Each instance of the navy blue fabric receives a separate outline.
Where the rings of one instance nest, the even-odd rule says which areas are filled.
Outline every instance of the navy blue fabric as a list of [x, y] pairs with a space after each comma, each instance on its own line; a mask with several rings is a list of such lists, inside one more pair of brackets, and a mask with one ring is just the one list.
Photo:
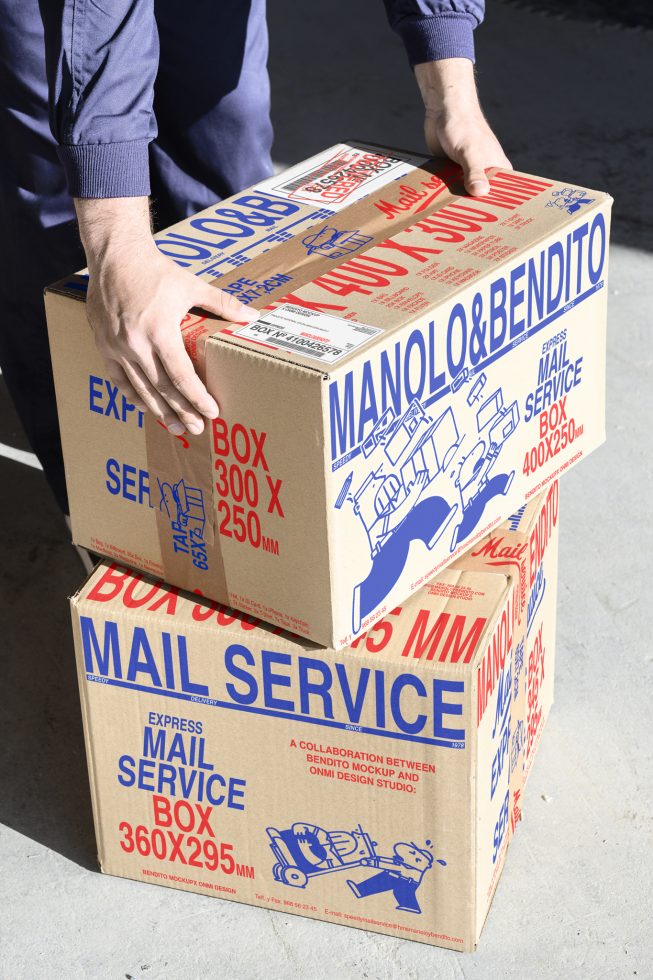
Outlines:
[[465, 58], [475, 61], [473, 31], [483, 20], [486, 0], [384, 0], [390, 25], [399, 35], [404, 43], [411, 67], [422, 63], [450, 58]]
[[[83, 197], [146, 196], [149, 192], [147, 157], [147, 144], [157, 133], [152, 104], [159, 54], [154, 0], [112, 0], [104, 4], [81, 0], [38, 0], [44, 27], [47, 72], [50, 89], [50, 123], [66, 173], [71, 196]], [[191, 3], [178, 10], [178, 20], [194, 20], [190, 11], [198, 4]], [[28, 9], [33, 6], [32, 0], [25, 0]]]
[[[195, 0], [183, 6], [176, 0], [113, 0], [105, 5], [85, 0], [38, 0], [44, 21], [50, 94], [50, 122], [71, 195], [81, 197], [145, 196], [150, 192], [147, 145], [156, 135], [162, 106], [167, 115], [175, 99], [185, 111], [194, 106], [214, 97], [217, 70], [223, 82], [243, 65], [252, 65], [250, 83], [256, 97], [256, 55], [266, 49], [263, 1], [252, 0], [250, 25], [259, 24], [258, 31], [246, 32], [251, 0]], [[453, 57], [474, 58], [473, 30], [483, 18], [485, 0], [384, 0], [391, 27], [402, 37], [411, 64]], [[228, 127], [228, 112], [223, 109], [220, 121]], [[243, 109], [242, 88], [239, 84], [238, 110]], [[264, 65], [261, 85], [267, 86]], [[26, 0], [28, 10], [35, 0]]]
[[158, 122], [158, 137], [150, 146], [150, 171], [156, 226], [162, 228], [272, 174], [271, 150], [273, 134], [270, 118], [270, 90], [267, 70], [268, 40], [264, 0], [191, 0], [181, 17], [179, 0], [157, 0], [155, 6], [162, 56], [155, 86], [154, 109]]
[[23, 0], [19, 3], [2, 1], [0, 7], [0, 140], [2, 151], [0, 155], [0, 367], [30, 443], [41, 462], [61, 508], [67, 513], [66, 494], [53, 383], [43, 306], [43, 286], [85, 264], [74, 217], [74, 211], [48, 122], [48, 89], [45, 72], [42, 25], [36, 0]]
[[[0, 366], [26, 431], [62, 509], [68, 510], [42, 297], [43, 286], [86, 264], [76, 230], [71, 196], [90, 197], [143, 196], [152, 192], [155, 227], [164, 227], [271, 174], [271, 132], [264, 0], [113, 0], [103, 3], [86, 0], [0, 0], [0, 161]], [[474, 57], [470, 30], [482, 18], [482, 2], [470, 0], [385, 0], [391, 24], [404, 40], [412, 63], [456, 55]]]
[[[0, 367], [28, 437], [62, 509], [67, 513], [67, 500], [43, 303], [43, 287], [85, 265], [66, 177], [50, 127], [43, 24], [38, 0], [0, 0], [0, 229]], [[162, 58], [153, 95], [159, 134], [147, 147], [156, 228], [164, 227], [271, 174], [272, 130], [269, 115], [269, 89], [266, 69], [267, 41], [264, 0], [196, 0], [183, 6], [183, 17], [177, 0], [162, 0], [155, 4]]]

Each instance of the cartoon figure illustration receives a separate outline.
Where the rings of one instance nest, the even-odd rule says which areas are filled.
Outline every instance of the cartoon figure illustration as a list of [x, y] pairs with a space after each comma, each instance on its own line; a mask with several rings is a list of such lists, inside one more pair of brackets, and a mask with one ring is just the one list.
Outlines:
[[[363, 445], [363, 454], [368, 457], [378, 445], [382, 447], [384, 457], [380, 465], [370, 473], [352, 497], [355, 512], [360, 516], [368, 535], [371, 557], [375, 556], [389, 536], [394, 532], [417, 505], [426, 488], [445, 467], [454, 454], [459, 442], [459, 435], [452, 412], [449, 408], [435, 422], [415, 399], [401, 418], [396, 419], [392, 409], [388, 409], [376, 425]], [[440, 524], [427, 545], [431, 548], [444, 529]]]
[[302, 239], [308, 255], [317, 254], [336, 259], [356, 251], [372, 240], [371, 236], [365, 235], [356, 230], [341, 230], [331, 227], [326, 227], [313, 234], [309, 235]]
[[[299, 822], [282, 831], [272, 827], [267, 828], [271, 849], [276, 859], [273, 869], [274, 880], [294, 887], [305, 888], [309, 880], [315, 876], [363, 867], [382, 869], [359, 883], [346, 878], [348, 886], [358, 899], [388, 891], [393, 891], [398, 910], [420, 914], [421, 908], [416, 897], [416, 892], [426, 872], [433, 866], [434, 858], [429, 849], [431, 842], [426, 840], [426, 848], [421, 848], [413, 842], [399, 842], [394, 845], [392, 857], [384, 857], [376, 853], [377, 842], [359, 825], [352, 831], [328, 831], [317, 825]], [[437, 858], [437, 864], [446, 867], [446, 861]]]
[[555, 207], [566, 212], [571, 215], [577, 212], [581, 206], [591, 203], [595, 199], [591, 199], [584, 196], [586, 192], [580, 189], [568, 187], [552, 192], [552, 196], [553, 200], [547, 202], [546, 207]]
[[159, 509], [166, 512], [171, 523], [175, 523], [185, 529], [191, 519], [203, 526], [205, 522], [205, 514], [202, 491], [198, 488], [187, 487], [183, 478], [176, 483], [172, 484], [167, 482], [162, 483], [157, 480], [161, 496], [159, 505]]
[[[366, 531], [372, 565], [367, 577], [354, 587], [352, 606], [352, 632], [357, 635], [364, 619], [379, 606], [402, 574], [413, 541], [420, 541], [431, 550], [458, 513], [458, 522], [454, 530], [450, 547], [453, 552], [476, 528], [489, 501], [500, 494], [507, 494], [516, 472], [494, 473], [501, 449], [520, 423], [517, 401], [505, 406], [501, 387], [487, 396], [487, 375], [482, 371], [475, 375], [465, 368], [452, 382], [451, 391], [460, 392], [463, 410], [470, 418], [469, 431], [461, 435], [451, 407], [438, 415], [428, 413], [418, 400], [413, 400], [404, 414], [398, 418], [391, 407], [378, 420], [362, 445], [363, 456], [375, 464], [354, 489], [354, 471], [348, 474], [334, 503], [339, 511], [347, 500]], [[463, 389], [468, 383], [470, 388], [462, 402]]]
[[411, 541], [419, 538], [430, 550], [442, 534], [458, 509], [430, 487], [433, 482], [448, 466], [455, 455], [460, 439], [453, 413], [449, 408], [434, 420], [415, 399], [399, 419], [390, 407], [377, 422], [362, 446], [364, 457], [377, 459], [377, 466], [369, 472], [355, 491], [351, 492], [352, 474], [348, 476], [336, 502], [336, 508], [342, 507], [345, 499], [350, 500], [366, 531], [373, 565], [368, 577], [355, 588], [353, 600], [353, 632], [359, 633], [361, 622], [382, 600], [398, 579], [405, 565]]
[[338, 831], [328, 832], [319, 826], [297, 822], [288, 829], [280, 831], [273, 827], [267, 828], [271, 848], [277, 860], [273, 868], [273, 874], [276, 880], [292, 886], [304, 888], [311, 877], [371, 863], [376, 857], [375, 843], [359, 824], [352, 832]]
[[[432, 867], [434, 859], [430, 851], [419, 847], [413, 842], [399, 842], [394, 845], [392, 858], [377, 857], [376, 866], [382, 868], [378, 873], [357, 883], [347, 878], [347, 883], [356, 897], [360, 899], [387, 891], [393, 891], [397, 910], [420, 914], [422, 910], [416, 897], [416, 893], [426, 872]], [[446, 867], [446, 862], [439, 858], [436, 863]]]
[[480, 402], [476, 415], [477, 439], [473, 446], [457, 463], [458, 469], [454, 484], [459, 492], [463, 518], [455, 528], [451, 544], [451, 552], [472, 533], [479, 521], [488, 500], [499, 494], [505, 495], [511, 486], [515, 471], [490, 476], [504, 444], [514, 431], [519, 423], [519, 413], [517, 401], [505, 408], [501, 387], [482, 401], [487, 379], [484, 371], [476, 379], [467, 398], [468, 406]]

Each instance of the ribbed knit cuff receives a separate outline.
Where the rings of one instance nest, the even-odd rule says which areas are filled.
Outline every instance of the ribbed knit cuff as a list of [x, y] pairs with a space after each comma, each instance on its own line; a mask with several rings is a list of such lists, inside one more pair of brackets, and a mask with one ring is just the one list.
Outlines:
[[473, 31], [476, 22], [473, 17], [463, 13], [446, 13], [431, 17], [415, 18], [404, 18], [397, 24], [396, 29], [404, 42], [411, 66], [428, 62], [453, 58], [465, 58], [475, 62]]
[[80, 198], [104, 198], [150, 196], [148, 140], [95, 144], [70, 144], [57, 146], [58, 154], [64, 169], [70, 196]]

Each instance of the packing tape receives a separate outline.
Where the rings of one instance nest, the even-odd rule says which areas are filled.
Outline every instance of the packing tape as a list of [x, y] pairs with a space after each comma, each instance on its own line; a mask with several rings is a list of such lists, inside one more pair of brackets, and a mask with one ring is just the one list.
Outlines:
[[[203, 553], [211, 550], [207, 584], [213, 595], [228, 595], [224, 563], [215, 532], [216, 501], [213, 474], [214, 462], [209, 425], [200, 436], [174, 437], [149, 414], [145, 418], [146, 453], [156, 517], [165, 580], [184, 581], [189, 560], [201, 562]], [[255, 257], [246, 266], [248, 279], [264, 280], [281, 271], [292, 278], [251, 304], [256, 309], [278, 301], [320, 276], [330, 273], [343, 264], [342, 255], [322, 255], [313, 245], [332, 233], [354, 235], [363, 243], [347, 260], [365, 255], [366, 251], [432, 214], [465, 193], [462, 183], [462, 171], [457, 165], [433, 160], [401, 177], [401, 192], [411, 198], [411, 206], [405, 215], [388, 217], [387, 211], [375, 206], [386, 198], [393, 181], [329, 217], [311, 224], [308, 247], [303, 239], [293, 238]], [[206, 343], [211, 335], [230, 333], [222, 319], [192, 311], [182, 324], [187, 349], [201, 377], [205, 378]], [[222, 290], [242, 277], [244, 267], [238, 267], [210, 284]]]

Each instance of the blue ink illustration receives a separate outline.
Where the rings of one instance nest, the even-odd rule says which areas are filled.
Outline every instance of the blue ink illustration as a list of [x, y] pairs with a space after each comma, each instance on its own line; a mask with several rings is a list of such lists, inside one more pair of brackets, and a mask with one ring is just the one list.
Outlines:
[[518, 696], [519, 682], [520, 675], [524, 665], [523, 662], [524, 646], [525, 642], [523, 638], [515, 647], [514, 652], [514, 681], [513, 700], [516, 700]]
[[506, 496], [514, 478], [515, 471], [491, 475], [504, 444], [516, 429], [519, 421], [519, 412], [516, 400], [508, 408], [504, 405], [502, 388], [498, 389], [487, 398], [481, 401], [487, 381], [483, 372], [474, 383], [467, 398], [467, 403], [470, 407], [479, 402], [476, 414], [476, 441], [470, 450], [460, 460], [454, 482], [459, 493], [463, 517], [455, 529], [451, 544], [451, 552], [470, 535], [478, 524], [488, 501], [500, 494]]
[[506, 408], [501, 387], [486, 397], [487, 377], [483, 371], [475, 377], [466, 369], [453, 381], [452, 390], [459, 391], [470, 384], [465, 400], [465, 412], [469, 415], [468, 432], [462, 434], [450, 407], [434, 419], [417, 400], [413, 400], [404, 414], [398, 418], [392, 408], [387, 408], [362, 445], [363, 456], [373, 464], [355, 490], [353, 471], [348, 474], [336, 499], [335, 508], [339, 510], [347, 499], [366, 532], [372, 566], [366, 578], [354, 587], [352, 609], [352, 631], [358, 633], [365, 618], [378, 607], [398, 580], [406, 564], [412, 542], [421, 541], [430, 551], [458, 515], [450, 546], [452, 552], [476, 529], [488, 502], [498, 495], [507, 494], [516, 472], [494, 473], [501, 450], [518, 425], [519, 413], [516, 400]]
[[208, 570], [208, 557], [205, 536], [206, 517], [202, 489], [195, 487], [189, 487], [182, 479], [175, 483], [157, 481], [160, 492], [159, 510], [166, 514], [170, 522], [172, 533], [173, 551], [189, 555], [194, 566], [203, 571]]
[[525, 732], [523, 719], [519, 719], [514, 733], [511, 740], [510, 759], [510, 774], [514, 771], [519, 760], [521, 752], [525, 743]]
[[375, 868], [378, 872], [359, 881], [347, 878], [346, 883], [357, 898], [361, 899], [388, 891], [393, 891], [397, 910], [421, 914], [421, 909], [416, 894], [424, 876], [435, 862], [444, 867], [447, 863], [441, 858], [435, 859], [430, 850], [431, 842], [427, 840], [424, 849], [413, 842], [398, 842], [394, 844], [392, 856], [382, 856], [377, 853], [378, 842], [373, 840], [360, 824], [352, 831], [329, 831], [316, 825], [297, 822], [284, 831], [268, 826], [267, 831], [271, 849], [276, 859], [273, 869], [274, 880], [294, 887], [305, 888], [312, 877], [359, 868]]
[[514, 531], [518, 530], [521, 519], [526, 509], [526, 505], [523, 505], [509, 518], [507, 522], [511, 530]]
[[198, 488], [187, 487], [183, 479], [173, 484], [166, 482], [162, 483], [157, 480], [161, 494], [159, 509], [166, 512], [172, 524], [176, 524], [186, 529], [191, 521], [196, 524], [200, 523], [203, 530], [205, 522], [205, 514], [202, 491]]
[[538, 610], [542, 603], [546, 589], [546, 580], [543, 567], [541, 563], [535, 574], [533, 586], [528, 599], [526, 636], [529, 636]]
[[583, 205], [592, 203], [594, 199], [585, 196], [586, 192], [577, 188], [565, 187], [552, 193], [552, 200], [546, 203], [546, 207], [555, 207], [566, 212], [570, 215], [575, 214]]
[[[376, 874], [359, 882], [347, 878], [347, 883], [354, 895], [360, 899], [388, 891], [393, 892], [397, 910], [420, 914], [422, 910], [417, 899], [416, 893], [424, 876], [434, 863], [433, 854], [413, 842], [399, 842], [394, 845], [392, 857], [377, 857], [375, 866], [382, 869]], [[446, 866], [446, 861], [437, 858], [438, 865]]]
[[315, 254], [337, 259], [356, 251], [371, 241], [371, 236], [362, 234], [357, 230], [341, 230], [331, 227], [325, 227], [314, 233], [303, 238], [302, 242], [306, 248], [308, 256]]

